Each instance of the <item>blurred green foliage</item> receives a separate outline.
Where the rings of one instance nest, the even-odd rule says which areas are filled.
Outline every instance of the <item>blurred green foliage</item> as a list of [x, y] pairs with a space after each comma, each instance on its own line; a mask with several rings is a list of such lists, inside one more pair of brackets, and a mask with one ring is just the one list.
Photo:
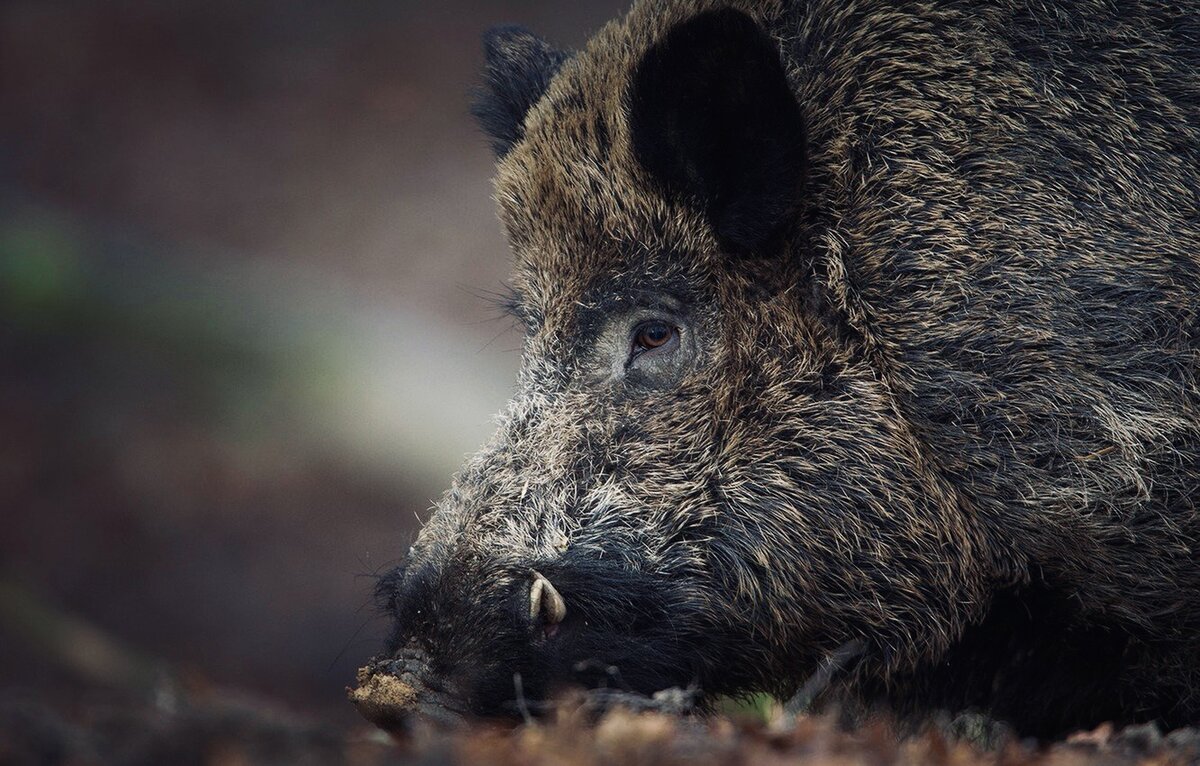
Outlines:
[[765, 693], [756, 693], [748, 695], [735, 697], [722, 697], [717, 700], [714, 707], [717, 713], [738, 720], [743, 720], [765, 724], [769, 723], [780, 714], [781, 706], [779, 702], [773, 695]]
[[80, 243], [72, 231], [61, 222], [42, 217], [0, 220], [0, 309], [10, 320], [31, 323], [44, 323], [63, 316], [80, 298], [83, 279], [80, 261]]

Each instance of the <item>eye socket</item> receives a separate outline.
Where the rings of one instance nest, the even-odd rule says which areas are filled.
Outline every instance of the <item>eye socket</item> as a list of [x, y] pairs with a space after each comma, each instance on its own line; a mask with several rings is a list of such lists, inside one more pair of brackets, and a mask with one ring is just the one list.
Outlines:
[[635, 354], [656, 349], [667, 345], [677, 334], [677, 329], [668, 323], [658, 320], [654, 320], [643, 324], [636, 328], [633, 338], [633, 345]]

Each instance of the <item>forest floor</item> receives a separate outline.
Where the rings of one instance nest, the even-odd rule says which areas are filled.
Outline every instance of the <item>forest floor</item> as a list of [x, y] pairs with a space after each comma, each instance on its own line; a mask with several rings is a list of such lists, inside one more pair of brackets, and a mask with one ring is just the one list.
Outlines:
[[946, 727], [931, 727], [917, 736], [900, 737], [882, 720], [853, 730], [840, 729], [829, 716], [803, 716], [770, 724], [727, 716], [685, 717], [615, 708], [596, 720], [587, 720], [569, 706], [543, 721], [510, 726], [483, 723], [450, 735], [423, 734], [400, 741], [364, 723], [347, 727], [300, 716], [265, 701], [218, 689], [199, 689], [184, 693], [160, 691], [154, 698], [138, 701], [110, 694], [84, 695], [68, 700], [10, 691], [0, 692], [0, 766], [24, 764], [103, 765], [195, 764], [199, 766], [248, 766], [252, 764], [473, 764], [590, 766], [594, 764], [874, 764], [1187, 764], [1200, 762], [1200, 730], [1185, 729], [1164, 733], [1151, 724], [1117, 731], [1107, 725], [1048, 744], [1005, 737], [983, 749], [971, 743], [971, 731], [948, 734]]

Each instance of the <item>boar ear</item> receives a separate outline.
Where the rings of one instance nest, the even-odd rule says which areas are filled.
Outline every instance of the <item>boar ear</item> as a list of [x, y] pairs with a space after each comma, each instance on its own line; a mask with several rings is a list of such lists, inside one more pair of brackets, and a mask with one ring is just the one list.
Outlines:
[[489, 138], [496, 157], [502, 157], [522, 138], [524, 118], [531, 107], [542, 97], [554, 75], [569, 56], [566, 52], [556, 50], [544, 41], [521, 27], [509, 25], [491, 28], [484, 36], [485, 61], [484, 83], [476, 95], [471, 111]]
[[670, 193], [702, 204], [723, 246], [741, 252], [761, 249], [797, 209], [804, 170], [804, 133], [801, 112], [789, 85], [776, 43], [747, 14], [728, 8], [702, 13], [668, 31], [647, 53], [637, 67], [631, 85], [629, 108], [634, 152], [639, 163]]

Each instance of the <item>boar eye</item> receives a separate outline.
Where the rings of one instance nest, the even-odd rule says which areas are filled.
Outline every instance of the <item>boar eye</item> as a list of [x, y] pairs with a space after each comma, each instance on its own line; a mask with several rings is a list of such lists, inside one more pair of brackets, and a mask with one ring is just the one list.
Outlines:
[[672, 342], [677, 336], [678, 330], [668, 323], [658, 320], [654, 320], [640, 324], [634, 331], [632, 352], [634, 357], [646, 352], [661, 348]]

